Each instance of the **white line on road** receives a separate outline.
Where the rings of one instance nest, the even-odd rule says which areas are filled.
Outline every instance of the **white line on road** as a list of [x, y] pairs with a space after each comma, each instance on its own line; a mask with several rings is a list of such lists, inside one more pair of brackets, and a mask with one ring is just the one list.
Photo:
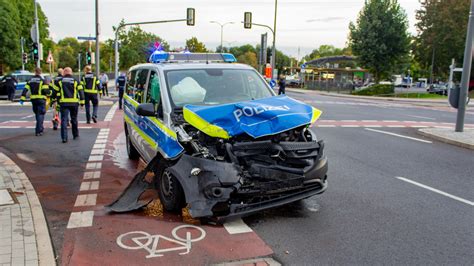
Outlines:
[[72, 212], [70, 218], [68, 222], [67, 228], [69, 229], [83, 227], [88, 227], [92, 226], [93, 221], [94, 211], [84, 211], [82, 212]]
[[422, 184], [408, 179], [403, 177], [394, 177], [398, 179], [426, 189], [431, 191], [442, 195], [453, 199], [469, 205], [474, 206], [474, 202], [455, 196], [450, 194], [431, 187]]
[[83, 194], [77, 196], [74, 206], [76, 207], [81, 206], [92, 206], [96, 205], [97, 195], [98, 194]]
[[224, 227], [227, 231], [229, 234], [233, 234], [248, 233], [253, 231], [248, 225], [244, 223], [242, 219], [238, 219], [236, 220], [224, 223]]
[[385, 131], [377, 130], [369, 128], [365, 128], [365, 130], [376, 132], [389, 135], [398, 137], [408, 139], [417, 141], [425, 143], [431, 143], [433, 142], [429, 141], [421, 139], [411, 137], [397, 134], [395, 133]]
[[84, 175], [84, 179], [99, 179], [101, 174], [101, 172], [99, 171], [96, 171], [92, 172], [85, 172]]

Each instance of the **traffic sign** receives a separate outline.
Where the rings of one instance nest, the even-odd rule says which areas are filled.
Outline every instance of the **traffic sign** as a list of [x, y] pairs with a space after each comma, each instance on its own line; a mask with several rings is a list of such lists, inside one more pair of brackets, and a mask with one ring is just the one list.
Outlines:
[[306, 64], [303, 63], [300, 67], [301, 69], [305, 69], [306, 68]]
[[50, 64], [55, 61], [54, 60], [54, 59], [52, 54], [50, 50], [46, 61], [46, 62]]
[[273, 78], [269, 83], [269, 85], [272, 87], [270, 88], [274, 88], [276, 86], [276, 82]]

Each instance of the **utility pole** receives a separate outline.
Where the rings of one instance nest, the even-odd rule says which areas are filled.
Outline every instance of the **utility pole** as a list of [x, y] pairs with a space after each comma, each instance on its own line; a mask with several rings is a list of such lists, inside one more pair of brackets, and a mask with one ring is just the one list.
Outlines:
[[[276, 31], [277, 13], [277, 0], [275, 0], [275, 4], [274, 11], [275, 11], [274, 18], [273, 35], [273, 39], [272, 56], [272, 69], [275, 73], [276, 67], [276, 44], [275, 46], [276, 40]], [[273, 74], [272, 72], [272, 78], [275, 78]]]
[[[39, 43], [40, 45], [39, 27], [39, 23], [37, 11], [37, 6], [38, 4], [36, 0], [34, 2], [34, 6], [35, 26], [36, 36], [36, 40], [33, 40], [38, 44], [38, 48], [40, 46]], [[40, 68], [40, 60], [41, 56], [38, 56], [38, 60], [36, 62], [36, 67]], [[42, 52], [40, 49], [37, 51]]]
[[95, 0], [95, 12], [96, 40], [96, 45], [95, 60], [96, 68], [95, 66], [96, 72], [96, 77], [99, 77], [100, 73], [100, 44], [99, 37], [100, 33], [99, 14], [99, 9], [98, 0]]
[[471, 5], [470, 9], [468, 26], [467, 31], [464, 56], [462, 77], [461, 82], [461, 87], [459, 93], [459, 100], [457, 116], [455, 132], [464, 132], [464, 121], [466, 109], [467, 96], [471, 71], [472, 57], [473, 42], [474, 32], [474, 0], [471, 0]]
[[22, 69], [24, 72], [25, 68], [25, 61], [23, 57], [24, 53], [24, 39], [22, 36], [20, 40], [21, 44], [21, 48], [22, 62]]

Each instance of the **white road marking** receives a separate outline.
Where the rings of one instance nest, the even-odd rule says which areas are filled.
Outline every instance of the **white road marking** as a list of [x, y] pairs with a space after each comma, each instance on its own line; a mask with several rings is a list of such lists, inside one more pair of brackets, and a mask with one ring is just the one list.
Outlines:
[[99, 186], [99, 181], [94, 181], [88, 182], [90, 181], [85, 181], [83, 182], [82, 182], [80, 187], [80, 191], [94, 190], [98, 190]]
[[244, 223], [242, 219], [238, 219], [236, 220], [224, 223], [224, 226], [227, 231], [229, 234], [233, 234], [248, 233], [253, 231], [248, 225]]
[[99, 171], [96, 171], [92, 172], [85, 172], [84, 175], [84, 179], [99, 179], [101, 175], [101, 172]]
[[29, 163], [35, 164], [36, 163], [34, 159], [28, 155], [23, 153], [18, 153], [16, 154], [18, 158]]
[[340, 127], [350, 128], [359, 127], [361, 126], [357, 125], [341, 125]]
[[400, 121], [394, 120], [382, 120], [382, 122], [398, 122]]
[[84, 227], [88, 227], [92, 226], [93, 221], [94, 211], [85, 211], [83, 212], [72, 212], [67, 226], [68, 229]]
[[333, 128], [337, 126], [333, 125], [316, 125], [316, 127], [328, 127], [329, 129], [329, 127]]
[[96, 205], [97, 195], [98, 194], [82, 194], [77, 196], [74, 206], [76, 207], [81, 206], [92, 206]]
[[422, 116], [412, 115], [405, 115], [407, 116], [417, 118], [425, 119], [432, 120], [437, 120], [434, 118], [426, 117]]
[[388, 125], [385, 127], [392, 128], [402, 128], [407, 126], [404, 125]]
[[90, 156], [88, 161], [90, 162], [95, 161], [102, 161], [104, 156], [102, 155], [92, 155]]
[[93, 149], [105, 149], [106, 144], [95, 144], [93, 147]]
[[102, 136], [100, 133], [97, 137], [97, 139], [107, 139], [108, 138], [108, 134], [104, 134], [106, 135], [102, 134]]
[[97, 169], [101, 169], [102, 167], [102, 163], [100, 162], [96, 163], [87, 163], [86, 165], [86, 169], [90, 170]]
[[107, 143], [107, 139], [96, 139], [96, 142], [94, 143], [98, 144], [102, 144]]
[[379, 125], [364, 125], [361, 127], [374, 128], [380, 128], [383, 126]]
[[431, 143], [433, 142], [421, 139], [411, 137], [397, 134], [395, 133], [385, 131], [377, 130], [369, 128], [365, 128], [365, 130], [372, 131], [372, 132], [376, 132], [389, 135], [398, 137], [408, 139], [425, 143]]
[[0, 126], [1, 129], [15, 129], [22, 128], [20, 126]]
[[339, 120], [342, 122], [357, 122], [357, 120]]
[[403, 181], [420, 187], [431, 191], [442, 195], [461, 202], [467, 204], [471, 206], [474, 206], [474, 202], [458, 197], [448, 193], [442, 191], [423, 184], [413, 181], [403, 177], [394, 177], [396, 178]]
[[91, 155], [103, 155], [105, 153], [105, 149], [94, 149], [91, 151]]

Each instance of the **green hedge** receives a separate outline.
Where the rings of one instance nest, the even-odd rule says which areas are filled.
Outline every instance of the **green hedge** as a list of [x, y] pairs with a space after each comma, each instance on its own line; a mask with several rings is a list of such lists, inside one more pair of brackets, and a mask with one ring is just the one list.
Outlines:
[[363, 95], [370, 96], [379, 95], [383, 95], [394, 94], [394, 86], [392, 85], [388, 85], [376, 84], [378, 85], [373, 85], [365, 89], [357, 91], [352, 92], [353, 95]]

